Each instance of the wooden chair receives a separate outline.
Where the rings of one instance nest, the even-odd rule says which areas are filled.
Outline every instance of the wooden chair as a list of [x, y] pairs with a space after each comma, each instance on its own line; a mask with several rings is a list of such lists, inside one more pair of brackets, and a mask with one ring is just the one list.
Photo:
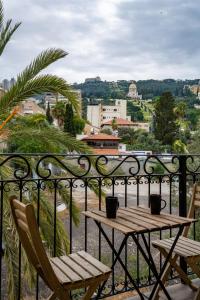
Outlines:
[[[191, 281], [186, 274], [181, 268], [177, 262], [178, 257], [183, 257], [186, 262], [195, 274], [197, 274], [200, 278], [200, 269], [198, 265], [200, 262], [200, 242], [192, 240], [188, 238], [189, 226], [184, 229], [181, 237], [179, 239], [173, 252], [173, 256], [171, 257], [170, 262], [167, 268], [162, 277], [162, 282], [165, 283], [167, 279], [172, 267], [175, 269], [184, 283], [189, 285], [192, 290], [197, 290], [197, 287], [193, 285]], [[200, 208], [200, 186], [194, 183], [192, 195], [187, 217], [189, 218], [193, 218], [195, 209]], [[160, 251], [162, 255], [166, 258], [172, 245], [174, 238], [170, 238], [168, 239], [158, 240], [152, 241], [152, 245]], [[155, 295], [155, 299], [158, 299], [159, 287], [158, 288]], [[198, 291], [198, 295], [196, 299], [200, 300], [200, 295]]]
[[26, 205], [16, 200], [16, 197], [11, 197], [10, 200], [11, 208], [13, 216], [19, 236], [21, 242], [26, 252], [28, 258], [30, 262], [53, 293], [51, 295], [48, 299], [52, 300], [57, 298], [61, 300], [70, 300], [70, 291], [81, 288], [86, 288], [86, 292], [82, 300], [87, 300], [91, 298], [93, 294], [102, 281], [107, 280], [112, 270], [87, 253], [82, 251], [65, 256], [48, 258], [42, 243], [34, 212], [33, 205], [30, 204]]

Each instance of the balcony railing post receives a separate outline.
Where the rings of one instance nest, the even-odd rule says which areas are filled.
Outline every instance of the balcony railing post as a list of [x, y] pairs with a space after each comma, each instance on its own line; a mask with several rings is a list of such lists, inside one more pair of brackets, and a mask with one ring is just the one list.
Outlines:
[[[186, 155], [182, 155], [180, 156], [179, 157], [179, 164], [180, 168], [179, 169], [180, 173], [179, 178], [179, 215], [183, 217], [186, 217], [187, 215], [187, 192], [186, 188], [187, 178], [186, 165], [187, 157]], [[180, 265], [184, 272], [187, 273], [187, 265], [184, 259], [182, 257], [180, 260]]]

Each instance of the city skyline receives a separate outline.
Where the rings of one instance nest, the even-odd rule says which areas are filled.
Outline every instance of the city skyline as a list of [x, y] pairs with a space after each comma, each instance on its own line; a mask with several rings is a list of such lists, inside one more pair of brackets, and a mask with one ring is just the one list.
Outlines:
[[95, 1], [83, 0], [71, 1], [57, 0], [55, 5], [54, 0], [24, 0], [4, 1], [4, 5], [6, 18], [12, 18], [16, 21], [22, 21], [22, 25], [15, 34], [1, 59], [1, 74], [0, 79], [15, 77], [36, 55], [46, 48], [57, 47], [66, 50], [69, 54], [66, 58], [48, 68], [48, 72], [64, 77], [69, 82], [83, 82], [85, 78], [100, 76], [103, 80], [114, 81], [122, 79], [129, 80], [174, 78], [175, 79], [190, 79], [199, 78], [198, 62], [200, 58], [199, 24], [200, 8], [196, 0], [192, 2], [176, 0], [172, 1], [144, 0], [109, 0]]

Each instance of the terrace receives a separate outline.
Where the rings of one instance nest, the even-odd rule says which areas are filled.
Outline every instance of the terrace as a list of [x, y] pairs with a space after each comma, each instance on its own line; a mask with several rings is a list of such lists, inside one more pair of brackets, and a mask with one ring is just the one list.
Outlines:
[[[2, 251], [0, 263], [0, 283], [1, 299], [9, 299], [8, 291], [12, 291], [16, 299], [44, 299], [50, 294], [42, 281], [33, 270], [29, 268], [22, 249], [17, 240], [13, 229], [8, 206], [8, 197], [14, 194], [23, 202], [32, 201], [36, 209], [38, 225], [40, 224], [44, 243], [53, 257], [63, 253], [63, 249], [71, 253], [80, 250], [85, 250], [106, 264], [110, 266], [116, 257], [109, 247], [94, 221], [84, 216], [80, 212], [95, 209], [103, 210], [105, 194], [111, 194], [117, 196], [122, 207], [143, 205], [149, 207], [149, 194], [158, 193], [168, 202], [164, 212], [175, 215], [186, 216], [193, 183], [199, 181], [199, 156], [176, 155], [126, 156], [117, 158], [101, 156], [69, 155], [1, 154], [0, 159], [0, 172], [1, 176], [0, 185], [1, 200], [0, 207], [0, 243]], [[142, 291], [149, 291], [156, 279], [132, 241], [128, 240], [122, 253], [121, 258]], [[139, 299], [132, 285], [118, 262], [102, 293], [102, 298]], [[176, 273], [172, 271], [169, 282], [169, 289], [173, 299], [194, 299], [194, 294], [187, 287], [182, 285]], [[176, 233], [176, 229], [169, 229], [145, 234], [150, 246], [152, 240], [167, 238]], [[114, 229], [104, 228], [113, 244], [117, 247], [122, 235]], [[158, 269], [162, 266], [163, 259], [155, 249], [151, 246], [151, 253]], [[195, 239], [199, 239], [198, 221], [190, 232], [190, 236]], [[82, 292], [80, 289], [72, 298], [77, 300]], [[66, 239], [62, 232], [63, 227], [67, 233]], [[28, 284], [27, 277], [32, 284]], [[193, 276], [189, 270], [188, 275]]]

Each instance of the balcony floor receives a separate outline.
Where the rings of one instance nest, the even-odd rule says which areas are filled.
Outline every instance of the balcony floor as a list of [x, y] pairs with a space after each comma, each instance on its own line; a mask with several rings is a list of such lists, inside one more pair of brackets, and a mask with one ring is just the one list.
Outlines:
[[[175, 284], [168, 287], [167, 289], [170, 295], [173, 300], [194, 300], [194, 298], [196, 293], [194, 292], [186, 285], [179, 283], [180, 284]], [[140, 300], [140, 297], [138, 296], [133, 296], [135, 297], [130, 297], [125, 300]], [[195, 285], [200, 286], [200, 279], [195, 279], [193, 281]], [[168, 299], [162, 294], [164, 293], [161, 293], [160, 300], [163, 300]], [[148, 293], [144, 295], [148, 296]]]

